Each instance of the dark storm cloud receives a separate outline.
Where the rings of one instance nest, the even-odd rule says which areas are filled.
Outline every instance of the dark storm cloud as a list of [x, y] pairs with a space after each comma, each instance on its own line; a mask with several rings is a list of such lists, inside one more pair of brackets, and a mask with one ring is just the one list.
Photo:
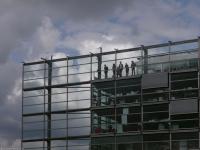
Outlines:
[[[52, 13], [56, 15], [61, 13], [67, 15], [69, 18], [70, 19], [82, 20], [87, 19], [91, 19], [98, 20], [106, 16], [111, 16], [118, 7], [127, 6], [129, 5], [126, 5], [132, 1], [128, 0], [103, 0], [99, 1], [91, 0], [60, 0], [60, 3], [59, 1], [49, 0], [45, 0], [44, 4], [47, 4], [46, 10], [50, 10], [56, 11]], [[60, 11], [57, 10], [57, 8], [60, 8]], [[51, 15], [51, 12], [49, 12], [50, 13]]]
[[0, 115], [0, 140], [7, 140], [5, 141], [10, 143], [10, 142], [16, 140], [14, 139], [19, 139], [20, 135], [20, 123], [21, 107], [21, 103], [20, 88], [21, 84], [19, 78], [21, 69], [20, 68], [18, 64], [11, 62], [7, 62], [0, 66]]
[[122, 6], [126, 6], [131, 1], [127, 0], [126, 1], [120, 0], [103, 0], [99, 1], [89, 0], [44, 0], [37, 1], [33, 0], [1, 0], [0, 3], [0, 45], [0, 63], [5, 62], [9, 55], [12, 50], [16, 49], [16, 47], [20, 45], [20, 42], [24, 41], [29, 39], [31, 35], [35, 32], [37, 28], [41, 23], [44, 16], [48, 16], [55, 21], [62, 21], [69, 20], [78, 21], [91, 20], [95, 21], [102, 19], [106, 16], [110, 16], [114, 13], [115, 9]]
[[19, 65], [12, 62], [8, 62], [5, 64], [0, 66], [0, 71], [1, 69], [0, 74], [0, 105], [2, 105], [7, 101], [8, 97], [8, 95], [12, 92], [13, 88], [15, 88], [16, 79], [18, 79], [21, 74], [21, 69]]
[[19, 99], [18, 98], [17, 103], [11, 104], [5, 104], [2, 106], [0, 106], [0, 119], [1, 117], [0, 124], [0, 139], [7, 139], [8, 142], [14, 141], [15, 139], [19, 139], [20, 137], [20, 132], [21, 128], [19, 116], [21, 115], [21, 112], [19, 108], [21, 107], [21, 100]]
[[[20, 138], [20, 124], [21, 106], [20, 95], [15, 95], [15, 88], [21, 88], [21, 84], [15, 84], [16, 82], [20, 83], [21, 77], [21, 69], [20, 64], [17, 64], [10, 60], [10, 54], [16, 49], [20, 51], [22, 41], [29, 41], [36, 32], [41, 25], [43, 21], [45, 16], [50, 17], [53, 23], [58, 22], [64, 22], [69, 20], [78, 24], [91, 21], [97, 22], [105, 19], [112, 15], [118, 7], [124, 6], [129, 1], [125, 2], [121, 0], [108, 0], [97, 1], [91, 0], [57, 0], [59, 1], [51, 0], [42, 0], [38, 1], [32, 0], [1, 0], [0, 3], [0, 65], [1, 63], [0, 70], [1, 68], [0, 77], [0, 119], [0, 139], [5, 139], [8, 141], [12, 141], [15, 139]], [[25, 57], [31, 51], [27, 49], [22, 51]], [[38, 55], [40, 52], [38, 49], [37, 51]]]

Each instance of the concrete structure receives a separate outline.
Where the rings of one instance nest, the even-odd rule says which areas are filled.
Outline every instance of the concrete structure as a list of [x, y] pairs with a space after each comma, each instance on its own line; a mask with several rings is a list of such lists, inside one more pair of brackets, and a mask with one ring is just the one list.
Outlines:
[[[22, 145], [23, 149], [45, 149], [49, 150], [53, 149], [80, 150], [191, 150], [198, 149], [200, 145], [199, 122], [200, 113], [199, 94], [200, 86], [199, 69], [200, 39], [185, 40], [187, 41], [170, 42], [162, 44], [146, 46], [87, 55], [77, 56], [58, 59], [52, 59], [26, 63], [23, 64], [22, 108]], [[121, 62], [123, 65], [122, 75], [118, 74], [117, 68]], [[108, 66], [108, 74], [105, 76], [104, 65]], [[131, 61], [135, 61], [135, 66], [132, 73]], [[112, 69], [113, 63], [116, 67], [115, 71]], [[125, 62], [129, 67], [129, 73], [127, 66], [125, 69]]]

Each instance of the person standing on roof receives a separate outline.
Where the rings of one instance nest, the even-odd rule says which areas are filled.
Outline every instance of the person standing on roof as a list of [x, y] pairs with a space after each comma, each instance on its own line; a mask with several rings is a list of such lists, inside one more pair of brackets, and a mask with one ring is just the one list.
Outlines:
[[119, 76], [122, 77], [123, 65], [121, 61], [120, 60], [119, 69]]
[[125, 64], [126, 76], [128, 76], [129, 72], [129, 67], [127, 63]]
[[113, 75], [114, 78], [116, 75], [116, 67], [115, 62], [112, 67]]
[[132, 74], [133, 76], [133, 72], [135, 76], [135, 69], [136, 65], [134, 61], [131, 61], [131, 65]]
[[108, 77], [108, 68], [105, 64], [104, 67], [104, 71], [106, 80]]

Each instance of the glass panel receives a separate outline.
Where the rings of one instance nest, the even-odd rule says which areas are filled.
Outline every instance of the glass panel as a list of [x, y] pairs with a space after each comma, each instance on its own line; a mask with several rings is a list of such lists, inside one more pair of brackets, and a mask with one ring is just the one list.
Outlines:
[[114, 105], [115, 102], [114, 97], [115, 97], [114, 82], [102, 82], [100, 83], [95, 83], [91, 86], [93, 87], [92, 90], [92, 106], [94, 107], [99, 106]]
[[92, 138], [92, 142], [91, 140], [92, 144], [92, 150], [115, 150], [114, 139], [113, 137], [102, 137], [104, 138], [98, 137], [100, 138]]
[[171, 64], [171, 71], [177, 71], [184, 70], [193, 69], [197, 69], [198, 65], [198, 63], [197, 59], [187, 59], [189, 60], [185, 60], [173, 61]]
[[196, 140], [183, 140], [181, 141], [173, 141], [172, 144], [172, 150], [198, 150], [199, 146], [198, 148], [199, 143], [198, 142], [200, 141]]
[[168, 93], [168, 88], [155, 88], [151, 89], [147, 89], [143, 90], [143, 101], [144, 103], [153, 102], [159, 102], [168, 101], [168, 96], [169, 98]]
[[157, 141], [157, 142], [162, 141], [168, 141], [169, 139], [169, 134], [165, 133], [161, 133], [157, 134], [146, 134], [143, 136], [144, 140], [144, 142]]
[[35, 149], [40, 150], [38, 149], [43, 149], [43, 145], [45, 147], [46, 146], [46, 142], [40, 141], [38, 142], [24, 142], [23, 144], [23, 148], [28, 150], [29, 149]]
[[90, 133], [91, 126], [90, 123], [91, 118], [90, 117], [90, 112], [88, 111], [77, 111], [75, 112], [69, 112], [68, 117], [69, 121], [68, 119], [68, 135], [71, 136], [72, 136], [89, 135]]
[[185, 113], [181, 114], [171, 115], [171, 129], [174, 130], [183, 129], [194, 128], [198, 128], [199, 123], [198, 120], [198, 114], [196, 113]]
[[[44, 63], [42, 63], [40, 64], [28, 65], [24, 65], [24, 72], [29, 72], [30, 71], [31, 72], [37, 70], [43, 70], [44, 68]], [[46, 66], [47, 66], [47, 65], [46, 64]]]
[[134, 132], [139, 132], [141, 129], [141, 108], [139, 107], [131, 107], [127, 108], [123, 107], [125, 108], [117, 108], [117, 121], [116, 119], [117, 125], [117, 133]]
[[136, 143], [132, 144], [118, 144], [117, 148], [119, 149], [117, 150], [142, 150], [142, 144], [140, 143]]
[[147, 143], [144, 143], [144, 150], [169, 150], [170, 148], [169, 142], [151, 142]]
[[110, 108], [111, 109], [101, 109], [92, 111], [92, 133], [99, 134], [112, 133], [116, 131], [115, 126], [115, 116], [114, 114], [115, 110]]
[[198, 105], [197, 100], [193, 100], [192, 99], [188, 100], [184, 100], [176, 101], [171, 101], [170, 104], [170, 113], [173, 114], [179, 114], [190, 113], [194, 113], [198, 111]]
[[74, 140], [69, 140], [68, 143], [68, 150], [89, 150], [90, 149], [89, 146], [90, 148], [90, 143], [89, 139], [78, 139]]
[[116, 93], [117, 91], [116, 99], [117, 97], [116, 101], [117, 105], [127, 104], [132, 103], [138, 104], [140, 103], [141, 95], [141, 91], [140, 78], [133, 78], [135, 79], [122, 80], [118, 80], [117, 82], [117, 86]]
[[187, 139], [192, 140], [198, 139], [199, 133], [197, 132], [184, 132], [186, 133], [182, 132], [184, 133], [173, 133], [172, 136], [172, 140], [189, 140]]

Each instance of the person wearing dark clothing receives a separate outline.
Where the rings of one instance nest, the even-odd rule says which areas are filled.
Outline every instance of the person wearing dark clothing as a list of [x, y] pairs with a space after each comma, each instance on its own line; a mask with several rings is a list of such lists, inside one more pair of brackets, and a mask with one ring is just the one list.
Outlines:
[[120, 60], [119, 69], [119, 76], [122, 77], [123, 65], [121, 61]]
[[112, 69], [113, 73], [113, 77], [117, 76], [116, 75], [116, 66], [117, 65], [113, 64]]
[[128, 76], [129, 72], [129, 67], [127, 63], [125, 64], [126, 76]]
[[108, 68], [105, 64], [104, 67], [105, 78], [108, 78]]
[[134, 61], [131, 61], [131, 65], [132, 74], [133, 76], [133, 72], [135, 76], [135, 69], [136, 65]]
[[120, 69], [118, 65], [117, 69], [116, 73], [117, 71], [117, 77], [120, 77]]

